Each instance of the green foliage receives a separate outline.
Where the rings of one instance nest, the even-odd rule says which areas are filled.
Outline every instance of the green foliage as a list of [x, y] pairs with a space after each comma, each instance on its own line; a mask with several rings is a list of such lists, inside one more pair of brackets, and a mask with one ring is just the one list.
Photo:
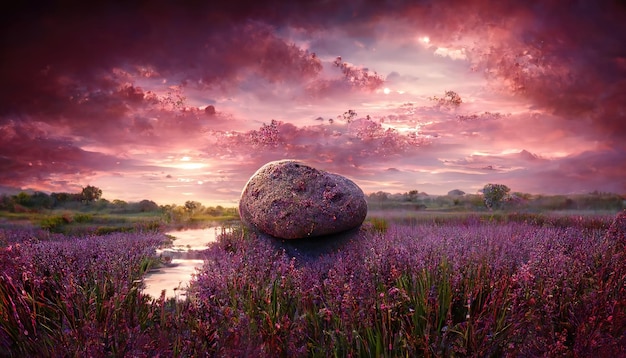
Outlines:
[[171, 224], [196, 224], [206, 222], [239, 220], [239, 216], [238, 209], [233, 207], [229, 208], [225, 208], [221, 206], [211, 207], [204, 207], [201, 203], [194, 201], [187, 201], [184, 206], [174, 205], [167, 205], [161, 207], [164, 219]]
[[141, 212], [146, 212], [155, 211], [159, 210], [159, 206], [153, 201], [144, 199], [138, 203], [138, 210]]
[[125, 209], [128, 205], [129, 204], [125, 201], [117, 199], [115, 199], [110, 203], [113, 205], [117, 208]]
[[79, 223], [88, 223], [93, 221], [93, 216], [92, 214], [78, 213], [73, 216], [73, 218], [74, 222]]
[[74, 194], [62, 192], [63, 193], [52, 193], [50, 196], [54, 199], [55, 203], [60, 204], [67, 202], [75, 201], [79, 201], [81, 198], [81, 194]]
[[493, 184], [489, 183], [484, 186], [483, 191], [484, 200], [486, 207], [490, 209], [495, 208], [500, 208], [510, 192], [510, 188], [505, 185], [501, 184]]
[[[510, 211], [535, 212], [551, 211], [610, 212], [614, 213], [626, 208], [626, 202], [622, 196], [611, 193], [599, 193], [595, 192], [587, 194], [569, 195], [534, 195], [527, 193], [516, 192], [507, 195], [495, 205], [492, 205], [492, 209], [506, 210]], [[435, 211], [439, 213], [451, 211], [458, 212], [480, 212], [490, 208], [486, 205], [484, 195], [478, 194], [466, 194], [459, 190], [454, 190], [445, 195], [428, 195], [420, 192], [417, 197], [411, 192], [393, 194], [384, 192], [377, 192], [367, 195], [368, 208], [370, 212], [396, 210], [405, 210], [409, 212], [422, 211]]]
[[15, 203], [25, 206], [30, 206], [31, 202], [30, 201], [31, 197], [28, 193], [24, 192], [19, 192], [15, 197]]
[[102, 190], [94, 186], [89, 185], [82, 189], [82, 191], [81, 196], [83, 201], [90, 202], [94, 202], [101, 198], [102, 194]]
[[202, 204], [196, 201], [186, 201], [184, 205], [186, 211], [187, 211], [191, 214], [195, 213], [198, 210], [202, 208]]
[[47, 217], [41, 220], [40, 225], [41, 228], [52, 232], [60, 232], [63, 225], [67, 224], [69, 222], [67, 216], [56, 215], [54, 216]]

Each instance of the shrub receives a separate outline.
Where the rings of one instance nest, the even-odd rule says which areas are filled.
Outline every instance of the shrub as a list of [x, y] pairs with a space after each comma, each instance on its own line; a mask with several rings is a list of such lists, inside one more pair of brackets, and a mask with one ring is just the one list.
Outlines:
[[60, 232], [62, 226], [67, 223], [67, 218], [63, 216], [57, 215], [58, 216], [53, 216], [47, 217], [41, 220], [40, 225], [42, 229], [48, 230], [51, 232]]
[[73, 220], [78, 223], [89, 223], [93, 221], [93, 215], [90, 214], [78, 213], [73, 216]]

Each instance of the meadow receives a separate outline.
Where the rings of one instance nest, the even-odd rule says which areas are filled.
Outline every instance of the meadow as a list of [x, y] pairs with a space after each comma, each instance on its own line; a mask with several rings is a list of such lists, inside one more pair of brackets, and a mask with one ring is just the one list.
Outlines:
[[361, 228], [338, 237], [332, 244], [314, 251], [236, 227], [223, 235], [204, 252], [205, 265], [195, 276], [185, 300], [152, 298], [141, 293], [142, 277], [148, 270], [161, 264], [154, 251], [169, 239], [159, 231], [148, 228], [98, 235], [65, 235], [21, 226], [0, 228], [0, 355], [10, 357], [35, 356], [152, 357], [156, 356], [365, 357], [468, 357], [617, 356], [626, 350], [626, 213], [603, 215], [488, 213], [453, 215], [379, 215], [369, 218]]

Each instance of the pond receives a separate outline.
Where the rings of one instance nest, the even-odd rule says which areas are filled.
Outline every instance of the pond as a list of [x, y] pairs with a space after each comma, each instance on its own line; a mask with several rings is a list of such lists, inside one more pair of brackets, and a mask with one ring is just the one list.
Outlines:
[[154, 298], [160, 298], [162, 290], [165, 290], [165, 299], [175, 298], [184, 300], [186, 295], [185, 291], [190, 281], [192, 276], [204, 263], [201, 252], [207, 248], [207, 244], [216, 241], [218, 236], [225, 230], [223, 227], [213, 227], [202, 229], [193, 229], [178, 231], [167, 232], [166, 234], [173, 237], [173, 246], [157, 250], [157, 255], [161, 256], [164, 262], [162, 266], [154, 269], [145, 275], [143, 292], [148, 294]]

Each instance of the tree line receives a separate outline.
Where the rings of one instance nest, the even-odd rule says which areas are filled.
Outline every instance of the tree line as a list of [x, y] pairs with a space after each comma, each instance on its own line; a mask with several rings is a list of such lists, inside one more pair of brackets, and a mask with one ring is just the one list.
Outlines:
[[[15, 213], [39, 213], [58, 210], [83, 213], [96, 212], [103, 215], [114, 214], [152, 213], [151, 216], [155, 216], [166, 223], [189, 223], [216, 220], [232, 220], [238, 218], [238, 208], [227, 208], [220, 206], [205, 206], [197, 201], [187, 201], [182, 205], [173, 204], [165, 205], [159, 205], [153, 201], [145, 199], [138, 202], [128, 202], [117, 199], [110, 201], [102, 197], [102, 190], [97, 187], [88, 185], [77, 193], [53, 193], [35, 192], [31, 193], [21, 192], [15, 195], [0, 194], [0, 211]], [[59, 216], [67, 223], [80, 220], [71, 220], [66, 217], [68, 213]], [[75, 214], [81, 218], [81, 214]]]
[[67, 204], [87, 204], [96, 202], [102, 198], [102, 189], [89, 185], [81, 189], [81, 193], [70, 193], [64, 192], [47, 194], [43, 192], [35, 192], [31, 194], [25, 192], [21, 192], [15, 195], [10, 195], [4, 194], [0, 195], [0, 210], [15, 212], [26, 211], [29, 209], [52, 209], [65, 206]]
[[518, 209], [539, 210], [619, 210], [626, 208], [626, 198], [617, 194], [594, 191], [586, 194], [564, 195], [536, 195], [519, 192], [512, 192], [507, 185], [490, 183], [474, 194], [470, 194], [458, 189], [451, 190], [445, 195], [432, 195], [414, 190], [402, 193], [391, 193], [380, 191], [372, 193], [367, 196], [368, 206], [372, 209], [381, 209], [400, 208], [416, 210], [433, 209], [480, 210]]

